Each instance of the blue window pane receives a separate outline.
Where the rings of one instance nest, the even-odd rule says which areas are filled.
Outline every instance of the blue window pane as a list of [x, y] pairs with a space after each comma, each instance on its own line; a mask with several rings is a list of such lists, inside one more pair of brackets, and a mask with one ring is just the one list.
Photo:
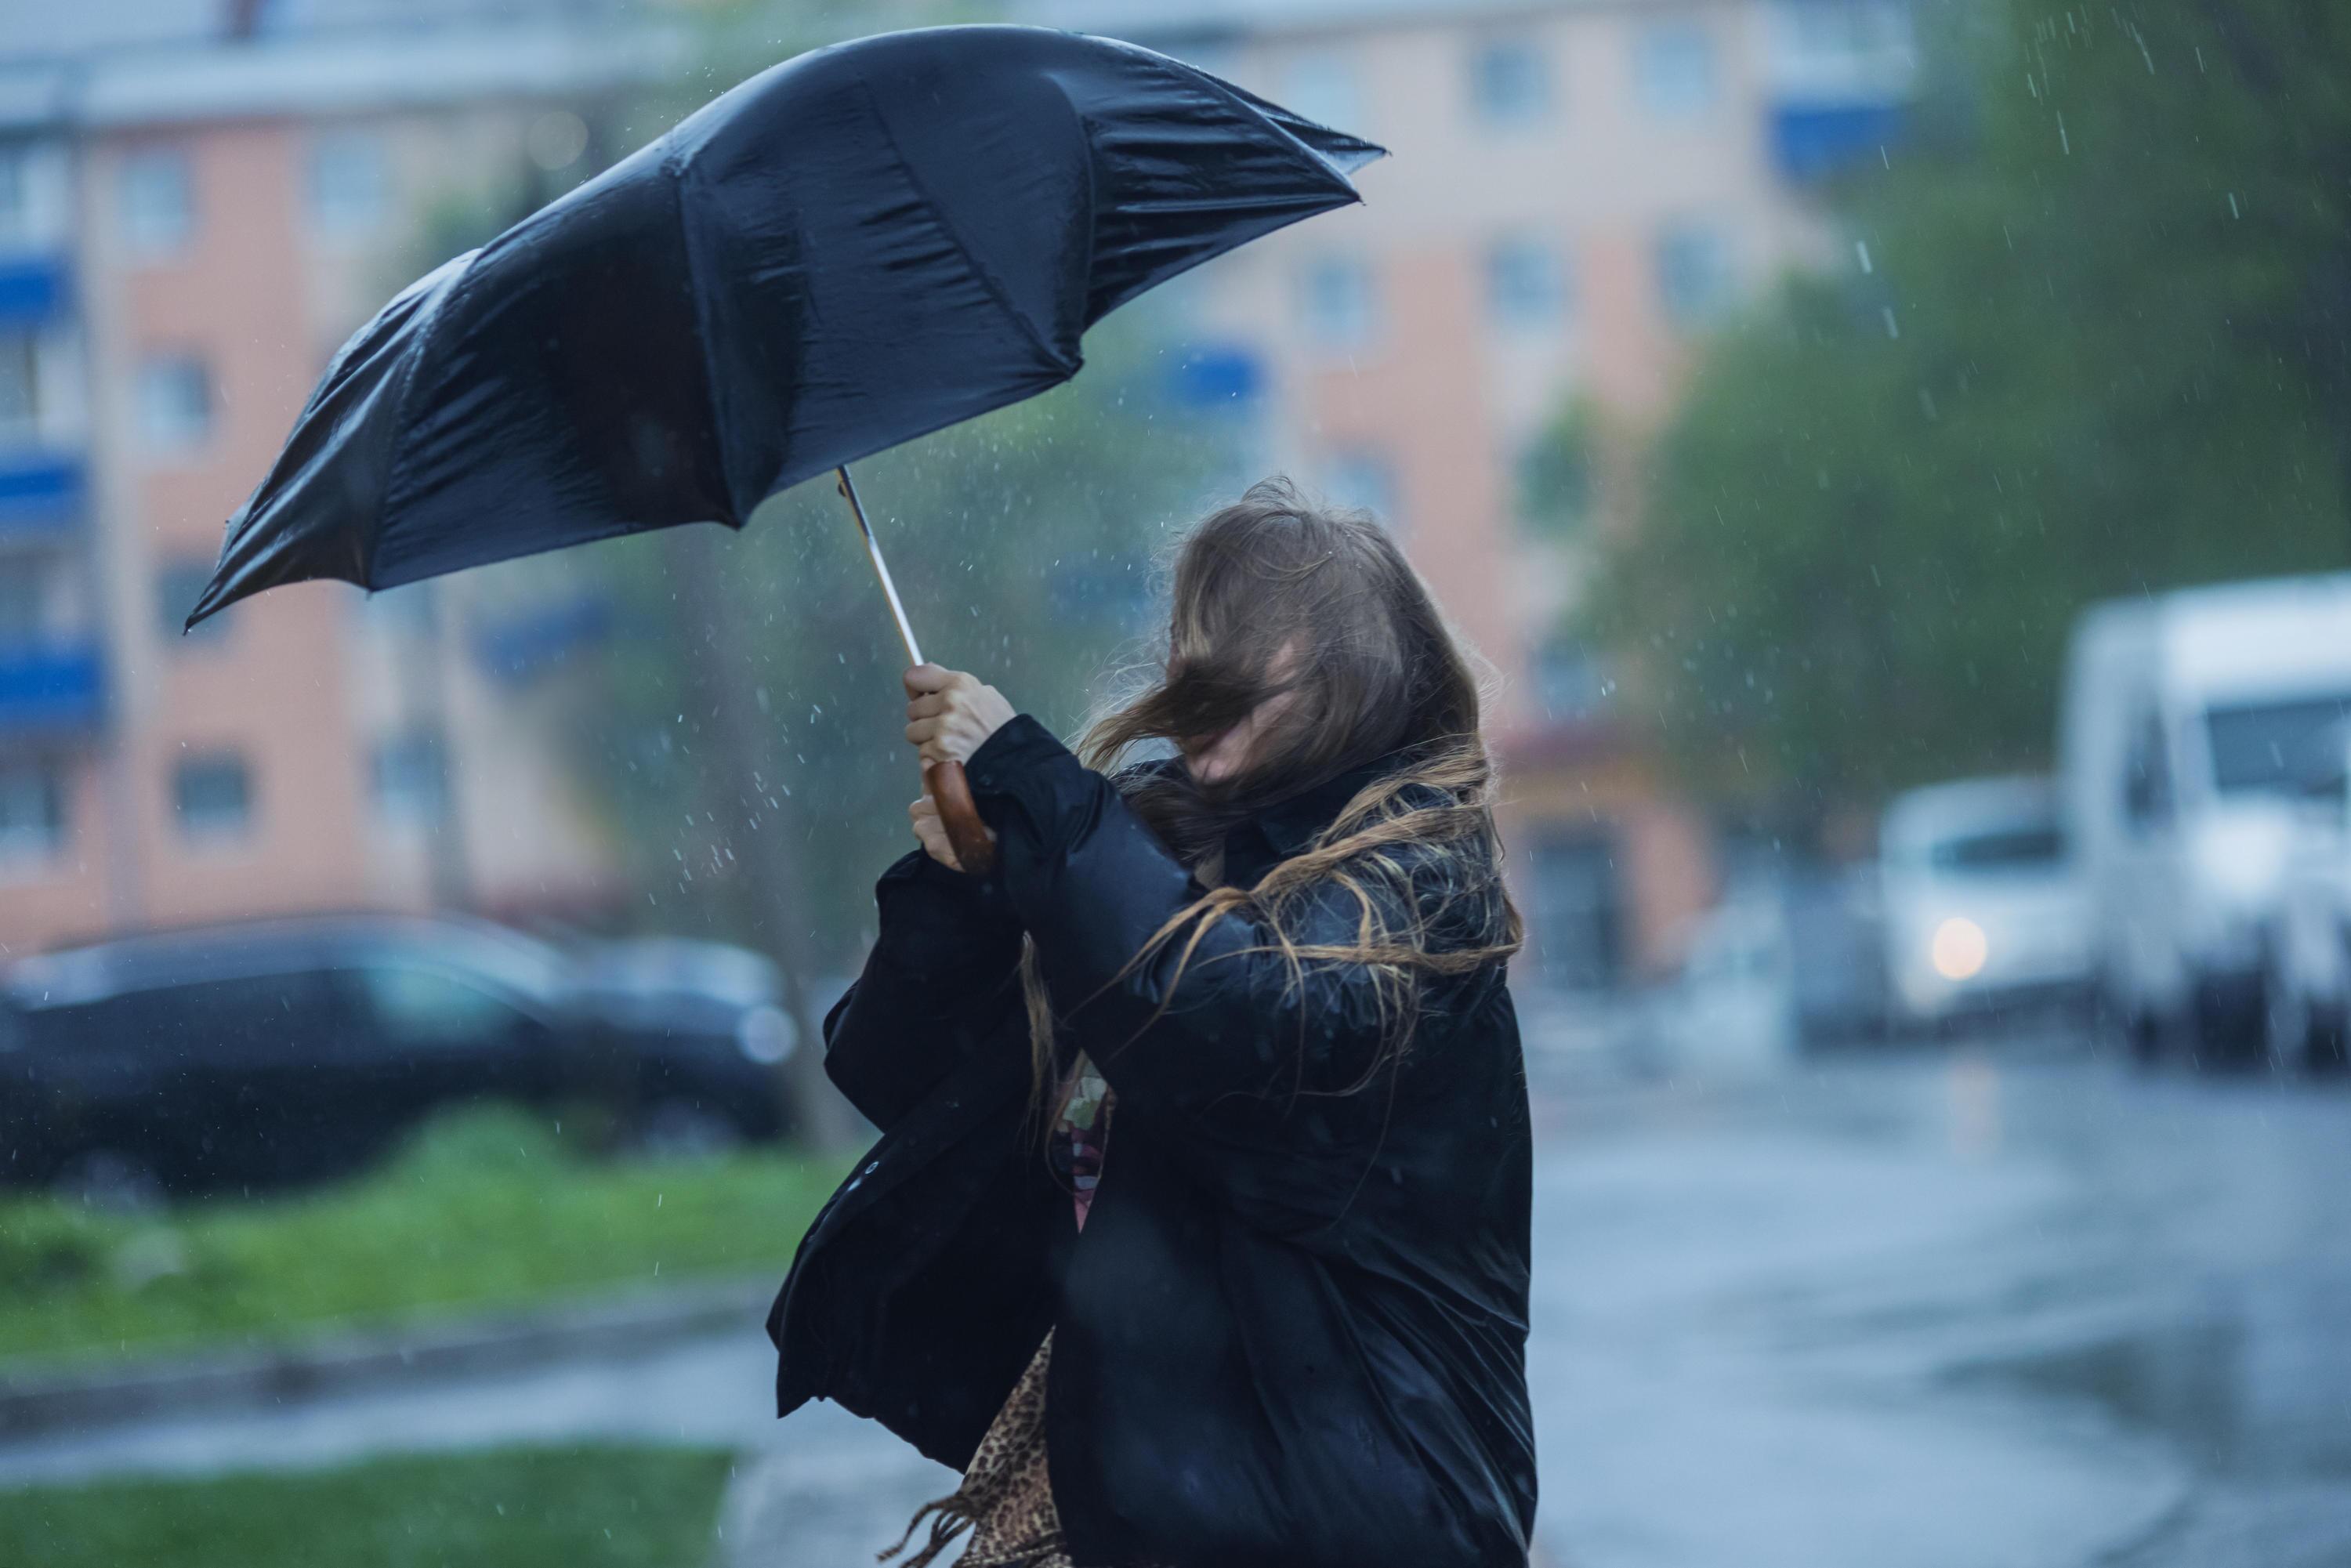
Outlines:
[[1360, 261], [1332, 258], [1312, 264], [1304, 276], [1304, 319], [1307, 334], [1315, 344], [1328, 350], [1344, 350], [1363, 347], [1372, 340], [1375, 328], [1375, 306], [1369, 269]]
[[1656, 115], [1677, 118], [1700, 116], [1714, 107], [1719, 90], [1716, 50], [1711, 37], [1700, 27], [1687, 24], [1656, 26], [1644, 33], [1636, 45], [1635, 72], [1638, 95], [1645, 108]]
[[150, 257], [177, 252], [188, 243], [194, 228], [195, 212], [192, 172], [185, 153], [172, 148], [154, 148], [129, 154], [121, 163], [119, 179], [120, 219], [123, 238], [132, 254]]
[[1187, 353], [1170, 371], [1170, 389], [1176, 402], [1190, 409], [1223, 409], [1252, 403], [1262, 392], [1263, 376], [1261, 364], [1253, 350], [1237, 347], [1204, 347]]
[[1701, 327], [1719, 319], [1732, 300], [1733, 280], [1728, 243], [1719, 232], [1699, 224], [1668, 225], [1656, 239], [1655, 259], [1658, 293], [1665, 313], [1677, 326]]
[[193, 841], [218, 841], [244, 837], [251, 821], [251, 790], [249, 770], [243, 758], [233, 756], [193, 757], [179, 763], [174, 774], [174, 803], [183, 836]]
[[1568, 287], [1563, 263], [1555, 248], [1541, 240], [1519, 236], [1496, 243], [1486, 257], [1486, 290], [1489, 315], [1498, 325], [1520, 329], [1555, 326], [1567, 316]]
[[1470, 89], [1472, 105], [1479, 119], [1490, 126], [1527, 125], [1544, 119], [1552, 109], [1552, 83], [1548, 59], [1531, 39], [1496, 40], [1478, 47], [1470, 59]]
[[372, 760], [372, 794], [377, 811], [389, 821], [414, 826], [428, 826], [443, 821], [447, 805], [448, 772], [444, 739], [436, 731], [417, 730], [393, 737], [376, 746]]
[[1295, 57], [1281, 73], [1275, 98], [1284, 107], [1314, 123], [1359, 133], [1364, 131], [1364, 119], [1355, 73], [1349, 61], [1334, 54], [1316, 53]]

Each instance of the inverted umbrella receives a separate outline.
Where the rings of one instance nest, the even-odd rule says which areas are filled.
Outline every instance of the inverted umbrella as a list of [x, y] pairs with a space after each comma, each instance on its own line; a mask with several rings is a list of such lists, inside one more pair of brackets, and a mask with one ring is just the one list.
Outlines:
[[[704, 519], [738, 528], [765, 498], [797, 482], [837, 469], [912, 661], [922, 657], [845, 468], [855, 459], [1050, 389], [1079, 371], [1082, 331], [1112, 309], [1179, 272], [1294, 221], [1359, 200], [1345, 174], [1382, 150], [1309, 121], [1190, 66], [1122, 42], [1031, 27], [975, 25], [886, 34], [801, 55], [726, 92], [632, 156], [401, 293], [337, 353], [268, 475], [229, 522], [219, 564], [187, 624], [276, 584], [328, 577], [377, 589], [576, 543]], [[957, 851], [977, 865], [989, 854], [958, 768], [931, 777]]]

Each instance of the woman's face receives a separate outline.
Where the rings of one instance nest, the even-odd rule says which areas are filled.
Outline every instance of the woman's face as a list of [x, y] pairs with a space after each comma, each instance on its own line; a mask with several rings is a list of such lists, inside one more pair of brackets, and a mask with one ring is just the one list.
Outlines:
[[[1204, 787], [1222, 784], [1245, 771], [1254, 761], [1264, 739], [1299, 698], [1297, 690], [1282, 690], [1259, 703], [1247, 716], [1212, 739], [1185, 750], [1185, 761], [1194, 779]], [[1296, 643], [1285, 643], [1274, 657], [1269, 676], [1277, 683], [1288, 680], [1296, 664]]]

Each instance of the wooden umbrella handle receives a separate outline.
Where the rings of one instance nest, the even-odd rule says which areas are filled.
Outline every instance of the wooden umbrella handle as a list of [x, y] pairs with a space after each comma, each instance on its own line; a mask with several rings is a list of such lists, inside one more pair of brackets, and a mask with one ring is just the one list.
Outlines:
[[993, 869], [996, 858], [996, 842], [978, 813], [963, 765], [953, 760], [935, 764], [925, 770], [925, 788], [937, 806], [941, 823], [963, 871], [970, 874], [985, 875]]

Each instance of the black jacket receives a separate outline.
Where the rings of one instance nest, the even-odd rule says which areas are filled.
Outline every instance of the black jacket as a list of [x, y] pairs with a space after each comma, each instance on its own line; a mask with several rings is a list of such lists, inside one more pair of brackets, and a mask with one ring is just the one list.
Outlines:
[[[1353, 1095], [1295, 1092], [1356, 1080], [1381, 1034], [1376, 998], [1364, 971], [1348, 965], [1309, 966], [1301, 988], [1240, 916], [1215, 924], [1160, 1018], [1173, 954], [1116, 977], [1161, 923], [1202, 891], [1103, 777], [1086, 769], [1035, 720], [1021, 716], [992, 736], [967, 766], [980, 810], [999, 836], [999, 870], [984, 883], [910, 854], [880, 881], [880, 936], [861, 979], [826, 1021], [829, 1073], [884, 1134], [813, 1223], [771, 1315], [782, 1413], [820, 1396], [881, 1421], [934, 1459], [962, 1469], [1048, 1328], [1057, 1328], [1047, 1399], [1050, 1475], [1073, 1557], [1087, 1568], [1142, 1558], [1186, 1568], [1493, 1568], [1524, 1563], [1536, 1494], [1524, 1355], [1529, 1279], [1531, 1139], [1518, 1029], [1499, 965], [1424, 987], [1422, 1017], [1403, 1061]], [[1105, 1166], [1081, 1241], [1029, 1110], [1029, 1046], [1016, 965], [1022, 931], [1033, 936], [1070, 1051], [1085, 1045], [1118, 1096]], [[1228, 837], [1226, 880], [1248, 884], [1327, 825], [1369, 771], [1264, 812]], [[1355, 913], [1337, 892], [1308, 910], [1301, 940], [1348, 940]], [[1450, 909], [1441, 860], [1431, 855], [1414, 885], [1441, 936]]]

